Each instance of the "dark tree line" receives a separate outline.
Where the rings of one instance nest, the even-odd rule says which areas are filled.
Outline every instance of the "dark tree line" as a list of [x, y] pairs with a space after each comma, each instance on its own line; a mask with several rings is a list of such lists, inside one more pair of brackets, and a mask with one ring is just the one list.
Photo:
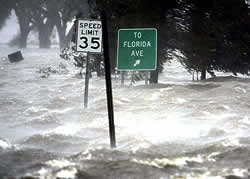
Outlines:
[[66, 40], [66, 34], [67, 22], [71, 21], [74, 16], [80, 11], [86, 16], [88, 15], [88, 7], [87, 1], [81, 0], [19, 0], [10, 0], [6, 1], [2, 0], [0, 10], [4, 9], [4, 12], [1, 11], [0, 25], [2, 24], [10, 14], [13, 9], [17, 17], [20, 29], [20, 39], [18, 40], [20, 48], [26, 48], [27, 44], [27, 38], [29, 34], [32, 30], [37, 30], [39, 35], [39, 48], [50, 48], [51, 42], [50, 38], [52, 34], [53, 28], [56, 27], [58, 32], [60, 45], [61, 49], [67, 45]]
[[250, 17], [248, 14], [248, 8], [244, 0], [215, 0], [202, 2], [197, 0], [186, 0], [184, 2], [189, 10], [185, 12], [185, 17], [184, 26], [188, 28], [180, 32], [179, 37], [179, 44], [178, 48], [185, 56], [181, 61], [188, 70], [201, 72], [201, 79], [206, 79], [206, 71], [213, 75], [213, 70], [228, 72], [232, 72], [235, 74], [239, 73], [248, 75], [250, 67]]
[[103, 0], [92, 0], [92, 2], [95, 1], [96, 5], [95, 13], [100, 14], [100, 12], [104, 6], [105, 3], [108, 3], [108, 8], [107, 12], [109, 13], [108, 18], [109, 16], [108, 22], [110, 27], [109, 31], [111, 39], [110, 40], [110, 48], [111, 59], [113, 59], [112, 66], [115, 67], [116, 65], [116, 51], [117, 33], [118, 29], [123, 28], [143, 28], [152, 27], [157, 28], [158, 33], [158, 61], [157, 70], [151, 72], [150, 83], [157, 83], [159, 73], [162, 69], [162, 65], [167, 59], [167, 40], [171, 30], [168, 27], [172, 25], [173, 22], [171, 18], [166, 16], [167, 14], [172, 12], [174, 8], [177, 8], [177, 4], [176, 0], [167, 0], [169, 1], [161, 0], [156, 1], [148, 0], [122, 0], [118, 1], [112, 0], [107, 1]]
[[235, 74], [239, 73], [249, 75], [250, 67], [250, 19], [248, 7], [244, 0], [213, 0], [209, 1], [191, 0], [160, 0], [156, 1], [148, 0], [122, 0], [118, 1], [114, 0], [90, 0], [92, 3], [92, 14], [99, 14], [106, 2], [108, 5], [111, 50], [112, 62], [114, 68], [116, 65], [116, 50], [117, 32], [119, 28], [150, 27], [155, 27], [158, 31], [158, 66], [156, 71], [151, 72], [150, 83], [158, 83], [158, 73], [161, 73], [163, 62], [170, 61], [173, 57], [177, 57], [184, 66], [191, 72], [201, 72], [201, 79], [206, 79], [207, 72], [214, 76], [214, 70], [227, 72], [231, 72]]
[[158, 74], [162, 71], [164, 62], [169, 61], [176, 56], [182, 64], [191, 72], [195, 71], [201, 73], [201, 79], [205, 79], [207, 72], [214, 76], [213, 70], [245, 74], [249, 75], [250, 65], [250, 21], [249, 10], [244, 0], [209, 0], [205, 1], [195, 0], [160, 0], [156, 1], [150, 0], [87, 0], [56, 0], [10, 0], [0, 4], [6, 4], [1, 7], [0, 28], [6, 18], [10, 14], [10, 10], [14, 9], [19, 21], [21, 32], [21, 47], [25, 47], [29, 32], [35, 28], [39, 31], [39, 35], [40, 47], [46, 48], [50, 46], [50, 37], [53, 27], [56, 26], [59, 35], [60, 43], [60, 47], [65, 47], [67, 43], [65, 34], [67, 23], [77, 14], [87, 12], [86, 6], [89, 5], [90, 18], [98, 19], [104, 7], [106, 8], [108, 15], [108, 19], [111, 61], [112, 67], [115, 70], [116, 62], [116, 55], [117, 31], [121, 28], [135, 28], [153, 27], [158, 29], [158, 63], [157, 70], [151, 72], [150, 83], [158, 83]]
[[3, 4], [4, 4], [3, 0], [0, 0], [1, 6], [0, 7], [0, 13], [1, 11], [0, 20], [0, 30], [4, 25], [6, 20], [9, 16], [11, 13], [11, 4], [1, 5]]

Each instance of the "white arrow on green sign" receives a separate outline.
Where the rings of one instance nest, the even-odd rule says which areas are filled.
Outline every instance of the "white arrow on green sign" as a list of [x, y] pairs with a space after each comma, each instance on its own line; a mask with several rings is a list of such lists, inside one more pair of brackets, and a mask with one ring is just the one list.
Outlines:
[[117, 70], [123, 71], [124, 70], [155, 70], [157, 66], [157, 29], [153, 28], [139, 28], [137, 29], [120, 29], [118, 33], [117, 57]]

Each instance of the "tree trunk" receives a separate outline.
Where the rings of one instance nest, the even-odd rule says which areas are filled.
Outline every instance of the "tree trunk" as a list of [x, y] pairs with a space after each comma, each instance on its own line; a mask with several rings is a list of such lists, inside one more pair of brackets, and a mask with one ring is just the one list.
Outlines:
[[44, 24], [40, 25], [40, 26], [38, 30], [39, 30], [39, 48], [50, 48], [51, 44], [51, 40], [50, 38], [52, 33], [53, 27], [52, 25]]
[[66, 27], [62, 26], [61, 26], [57, 23], [56, 27], [58, 32], [59, 40], [59, 44], [61, 49], [67, 47], [68, 47], [66, 36]]
[[49, 38], [48, 34], [42, 31], [39, 31], [39, 48], [50, 48], [51, 43]]
[[96, 71], [98, 77], [105, 75], [102, 73], [101, 65], [102, 57], [101, 59], [101, 54], [96, 54], [92, 55], [94, 56], [93, 68], [95, 72]]
[[27, 48], [27, 40], [29, 32], [29, 30], [24, 30], [26, 31], [22, 30], [21, 29], [20, 38], [20, 42], [19, 47], [22, 48]]
[[20, 39], [19, 44], [18, 44], [20, 48], [26, 48], [27, 46], [27, 41], [28, 35], [32, 28], [32, 26], [30, 26], [30, 23], [31, 19], [26, 12], [24, 5], [22, 2], [18, 2], [14, 4], [14, 10], [16, 15], [18, 19], [18, 22], [20, 30]]
[[102, 76], [101, 69], [101, 59], [97, 59], [96, 64], [96, 69], [97, 75], [98, 77]]
[[[152, 71], [151, 71], [150, 75], [150, 79], [149, 80], [150, 84], [155, 83], [157, 84], [158, 82], [158, 78], [160, 70], [160, 62], [158, 54], [157, 56], [157, 66], [156, 70]], [[157, 52], [159, 55], [159, 49], [158, 47]]]
[[68, 47], [66, 38], [64, 34], [66, 33], [61, 33], [63, 34], [59, 34], [59, 41], [60, 49], [62, 49]]
[[201, 80], [205, 80], [206, 78], [206, 68], [204, 66], [201, 72], [201, 78], [200, 76]]
[[151, 85], [153, 83], [158, 83], [158, 76], [159, 72], [157, 68], [156, 70], [151, 72], [149, 81]]

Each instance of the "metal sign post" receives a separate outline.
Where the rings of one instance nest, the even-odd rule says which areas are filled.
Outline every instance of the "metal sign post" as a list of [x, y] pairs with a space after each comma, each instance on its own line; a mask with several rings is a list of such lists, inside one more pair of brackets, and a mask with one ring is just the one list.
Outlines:
[[[107, 19], [105, 10], [104, 10], [101, 17], [101, 21], [91, 20], [87, 20], [79, 19], [77, 25], [77, 35], [76, 48], [78, 52], [87, 52], [86, 70], [85, 85], [85, 89], [84, 106], [87, 107], [88, 99], [88, 94], [89, 72], [89, 57], [90, 53], [101, 53], [102, 51], [102, 46], [103, 44], [104, 54], [105, 69], [106, 85], [107, 101], [109, 121], [109, 130], [110, 136], [111, 148], [115, 148], [116, 146], [115, 130], [114, 119], [113, 101], [112, 92], [111, 75], [111, 71], [109, 55], [108, 30], [107, 29]], [[103, 37], [103, 41], [102, 43], [102, 39]]]
[[108, 109], [109, 123], [109, 130], [110, 138], [111, 148], [115, 148], [116, 146], [116, 141], [115, 130], [114, 119], [113, 100], [112, 91], [111, 72], [110, 62], [109, 55], [109, 49], [108, 34], [107, 23], [107, 19], [105, 10], [103, 10], [101, 18], [102, 19], [103, 31], [103, 43], [104, 53], [105, 71], [106, 84], [107, 102]]
[[88, 106], [88, 96], [89, 82], [89, 78], [90, 74], [89, 69], [89, 57], [90, 55], [88, 51], [87, 55], [86, 64], [85, 80], [85, 86], [84, 101], [84, 107], [87, 108]]
[[149, 72], [147, 71], [145, 71], [145, 85], [148, 85], [149, 80], [148, 76], [149, 78]]
[[86, 69], [85, 80], [85, 84], [84, 103], [84, 107], [87, 108], [88, 106], [88, 97], [89, 77], [90, 76], [89, 63], [90, 53], [101, 53], [102, 51], [102, 25], [101, 21], [94, 20], [90, 20], [78, 19], [77, 22], [77, 31], [76, 50], [78, 52], [87, 52]]

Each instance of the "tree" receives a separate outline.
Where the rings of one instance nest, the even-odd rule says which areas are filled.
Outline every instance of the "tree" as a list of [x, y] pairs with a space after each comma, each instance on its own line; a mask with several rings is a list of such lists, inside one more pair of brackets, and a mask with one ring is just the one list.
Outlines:
[[[130, 0], [122, 0], [120, 1], [110, 0], [106, 3], [108, 3], [108, 8], [109, 18], [108, 23], [110, 28], [109, 31], [111, 39], [110, 39], [110, 51], [112, 63], [113, 70], [116, 65], [116, 51], [117, 33], [119, 28], [135, 28], [142, 27], [140, 28], [152, 27], [156, 27], [158, 30], [158, 39], [160, 39], [158, 42], [158, 61], [157, 70], [151, 72], [151, 76], [150, 81], [152, 83], [158, 83], [158, 75], [161, 70], [161, 65], [166, 58], [166, 51], [167, 53], [166, 46], [167, 42], [164, 40], [164, 36], [167, 34], [165, 29], [171, 21], [167, 21], [166, 15], [170, 9], [175, 8], [177, 4], [176, 0], [172, 0], [166, 1], [163, 0], [157, 1], [157, 3], [150, 0], [136, 0], [138, 1]], [[96, 1], [92, 0], [89, 0], [91, 7], [91, 12], [97, 14], [101, 11], [104, 6], [105, 0]]]
[[37, 29], [38, 30], [39, 40], [39, 47], [42, 48], [50, 48], [51, 43], [50, 38], [54, 25], [54, 23], [52, 19], [53, 15], [48, 9], [49, 9], [49, 6], [56, 5], [51, 2], [53, 1], [36, 0], [30, 1], [32, 8], [32, 9], [30, 13], [31, 21]]
[[15, 11], [16, 15], [18, 19], [20, 30], [20, 44], [19, 44], [21, 48], [26, 48], [27, 46], [27, 38], [31, 30], [32, 30], [36, 27], [39, 32], [39, 47], [42, 48], [48, 48], [50, 45], [50, 40], [49, 38], [52, 32], [53, 26], [53, 25], [50, 18], [48, 18], [49, 14], [47, 10], [47, 5], [45, 1], [41, 0], [31, 0], [33, 1], [25, 0], [13, 0], [13, 8]]
[[51, 0], [50, 3], [50, 5], [48, 7], [48, 11], [52, 14], [53, 20], [57, 29], [59, 37], [60, 47], [61, 48], [67, 47], [68, 41], [66, 38], [66, 34], [67, 24], [68, 22], [73, 20], [74, 16], [75, 16], [80, 13], [82, 14], [82, 18], [87, 17], [88, 17], [88, 7], [87, 0], [83, 1], [77, 0], [61, 0], [59, 1], [55, 0]]
[[27, 46], [27, 38], [29, 34], [29, 32], [33, 29], [34, 25], [32, 22], [32, 17], [31, 13], [33, 9], [33, 1], [25, 0], [20, 1], [18, 0], [14, 0], [13, 2], [13, 6], [12, 6], [18, 19], [20, 30], [20, 42], [19, 46], [22, 48], [26, 48]]
[[0, 18], [0, 29], [4, 26], [6, 19], [10, 16], [12, 8], [12, 2], [10, 2], [12, 1], [4, 2], [4, 0], [0, 0], [0, 4], [4, 4], [5, 5], [1, 5], [0, 8], [1, 15]]
[[[120, 1], [108, 0], [109, 24], [111, 36], [110, 42], [111, 44], [111, 52], [112, 66], [114, 67], [116, 62], [115, 58], [116, 50], [117, 32], [119, 28], [150, 27], [156, 27], [158, 31], [158, 66], [157, 70], [151, 73], [151, 83], [158, 82], [158, 74], [161, 69], [161, 65], [175, 55], [179, 57], [180, 61], [190, 72], [193, 71], [201, 72], [201, 79], [206, 79], [207, 72], [214, 76], [214, 70], [224, 71], [236, 73], [249, 74], [249, 35], [250, 31], [249, 26], [249, 18], [247, 6], [243, 0], [216, 0], [210, 1], [188, 0], [159, 1], [155, 2], [148, 0], [122, 0]], [[93, 12], [100, 12], [106, 0], [93, 1], [95, 0], [89, 0], [97, 10]], [[176, 50], [182, 52], [181, 55], [177, 55]]]
[[184, 25], [189, 28], [181, 33], [181, 45], [178, 47], [185, 57], [181, 61], [184, 66], [190, 71], [197, 71], [201, 72], [201, 79], [206, 79], [206, 71], [213, 75], [212, 70], [216, 70], [237, 73], [247, 74], [249, 70], [249, 39], [249, 18], [247, 14], [247, 7], [243, 1], [233, 0], [228, 1], [224, 0], [212, 1], [207, 1], [204, 3], [197, 0], [187, 0], [183, 6], [186, 9]]
[[249, 50], [250, 43], [249, 38], [250, 40], [250, 17], [248, 14], [248, 9], [247, 4], [245, 4], [244, 0], [232, 0], [228, 1], [222, 0], [215, 3], [215, 11], [213, 15], [213, 18], [216, 24], [221, 24], [217, 26], [219, 31], [215, 35], [216, 39], [218, 39], [216, 45], [216, 55], [215, 53], [216, 59], [215, 58], [216, 65], [216, 69], [221, 71], [230, 72], [234, 73], [236, 76], [238, 72], [239, 73], [249, 75], [250, 67], [250, 48]]
[[182, 33], [183, 40], [183, 44], [180, 50], [185, 57], [181, 62], [189, 71], [194, 71], [201, 72], [201, 79], [206, 79], [206, 71], [209, 71], [212, 75], [211, 69], [212, 71], [212, 64], [211, 51], [214, 47], [214, 39], [209, 36], [212, 30], [212, 22], [210, 16], [210, 12], [212, 4], [211, 1], [206, 3], [194, 0], [188, 0], [187, 3], [188, 5], [193, 4], [186, 13], [186, 23], [189, 31]]

